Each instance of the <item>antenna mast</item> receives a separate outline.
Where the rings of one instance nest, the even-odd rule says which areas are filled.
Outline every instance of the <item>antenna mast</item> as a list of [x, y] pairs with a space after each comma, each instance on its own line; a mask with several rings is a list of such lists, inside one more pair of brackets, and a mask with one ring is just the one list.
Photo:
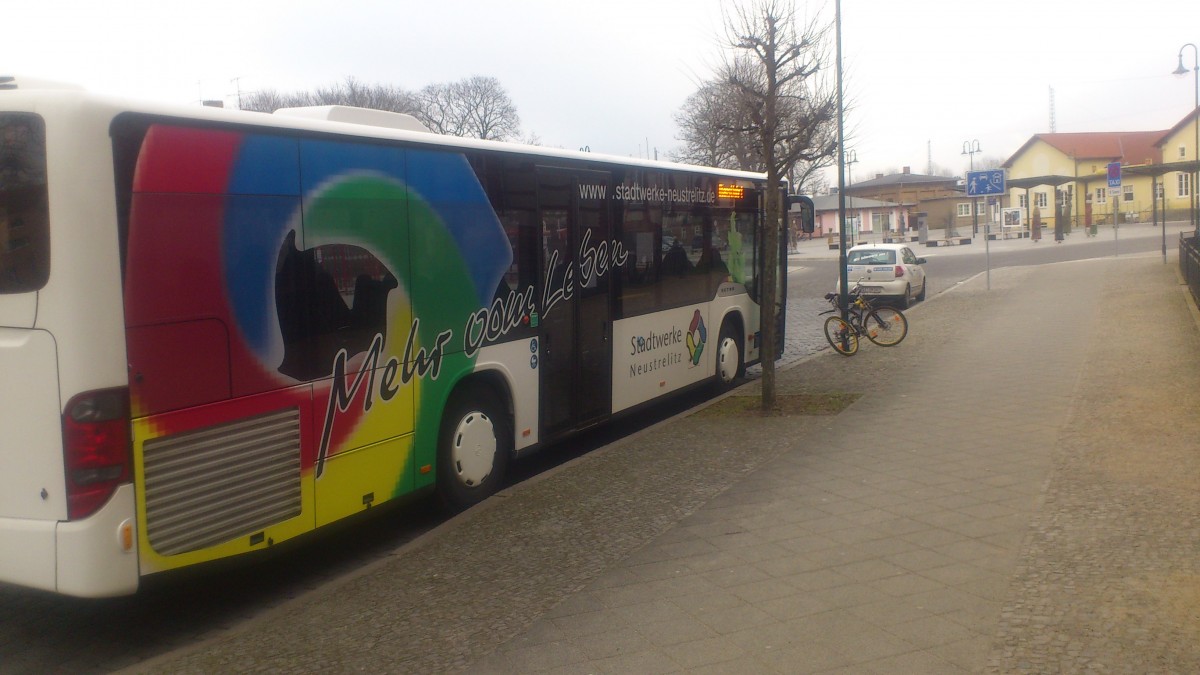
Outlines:
[[1049, 88], [1049, 129], [1050, 133], [1056, 133], [1055, 94], [1054, 89], [1051, 85]]

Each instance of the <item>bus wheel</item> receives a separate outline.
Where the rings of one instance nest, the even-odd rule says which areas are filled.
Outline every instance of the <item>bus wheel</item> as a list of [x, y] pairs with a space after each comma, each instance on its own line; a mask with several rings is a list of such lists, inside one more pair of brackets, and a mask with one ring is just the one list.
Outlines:
[[512, 435], [504, 406], [492, 390], [482, 387], [466, 387], [453, 392], [444, 412], [439, 440], [437, 472], [439, 493], [446, 508], [456, 512], [477, 504], [496, 492], [500, 487], [511, 452]]
[[719, 392], [727, 391], [732, 387], [735, 380], [744, 376], [745, 367], [741, 342], [737, 331], [731, 322], [726, 322], [722, 326], [717, 345], [716, 387]]

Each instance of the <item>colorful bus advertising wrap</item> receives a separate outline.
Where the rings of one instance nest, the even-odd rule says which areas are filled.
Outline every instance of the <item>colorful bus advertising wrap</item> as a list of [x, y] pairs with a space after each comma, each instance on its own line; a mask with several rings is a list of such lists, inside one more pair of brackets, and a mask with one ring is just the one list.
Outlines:
[[[472, 368], [477, 349], [467, 347], [468, 318], [491, 305], [512, 257], [509, 241], [468, 162], [460, 154], [151, 124], [137, 158], [129, 220], [125, 302], [137, 465], [144, 467], [138, 507], [144, 517], [143, 558], [153, 568], [173, 567], [285, 538], [431, 482], [439, 415], [451, 385]], [[244, 479], [263, 483], [261, 515], [243, 516], [248, 506], [212, 496], [204, 505], [176, 503], [171, 467], [184, 467], [196, 490]], [[192, 524], [181, 531], [170, 524], [182, 520]]]

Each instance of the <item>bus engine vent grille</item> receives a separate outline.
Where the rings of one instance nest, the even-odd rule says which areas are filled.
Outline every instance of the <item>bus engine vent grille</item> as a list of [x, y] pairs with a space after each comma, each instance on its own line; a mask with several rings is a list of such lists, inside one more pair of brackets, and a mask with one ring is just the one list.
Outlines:
[[301, 514], [300, 411], [294, 408], [193, 431], [157, 438], [146, 442], [144, 450], [147, 537], [154, 550], [163, 556], [192, 551], [250, 534]]

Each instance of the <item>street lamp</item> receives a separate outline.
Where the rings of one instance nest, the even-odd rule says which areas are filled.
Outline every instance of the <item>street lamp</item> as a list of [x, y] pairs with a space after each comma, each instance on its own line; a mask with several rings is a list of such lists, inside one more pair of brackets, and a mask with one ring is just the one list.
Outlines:
[[[1186, 75], [1187, 71], [1182, 60], [1185, 47], [1191, 47], [1193, 51], [1194, 65], [1193, 70], [1195, 78], [1194, 93], [1195, 98], [1193, 111], [1194, 129], [1194, 149], [1193, 162], [1200, 162], [1200, 52], [1194, 43], [1185, 43], [1180, 49], [1178, 55], [1178, 67], [1172, 74], [1179, 75]], [[1194, 231], [1194, 236], [1200, 237], [1200, 219], [1197, 207], [1200, 196], [1198, 192], [1198, 178], [1200, 178], [1200, 163], [1189, 178], [1191, 201], [1191, 220]]]
[[841, 32], [841, 0], [835, 0], [836, 85], [837, 89], [837, 117], [838, 173], [839, 245], [839, 285], [840, 289], [839, 302], [842, 320], [847, 321], [849, 308], [846, 240], [845, 233], [845, 197], [844, 182], [845, 154], [843, 80], [843, 65]]
[[[969, 155], [970, 165], [970, 171], [973, 171], [973, 158], [974, 154], [981, 152], [980, 146], [980, 142], [977, 140], [964, 141], [962, 154]], [[977, 211], [977, 198], [973, 198], [971, 206], [972, 210], [973, 236], [978, 233]]]

